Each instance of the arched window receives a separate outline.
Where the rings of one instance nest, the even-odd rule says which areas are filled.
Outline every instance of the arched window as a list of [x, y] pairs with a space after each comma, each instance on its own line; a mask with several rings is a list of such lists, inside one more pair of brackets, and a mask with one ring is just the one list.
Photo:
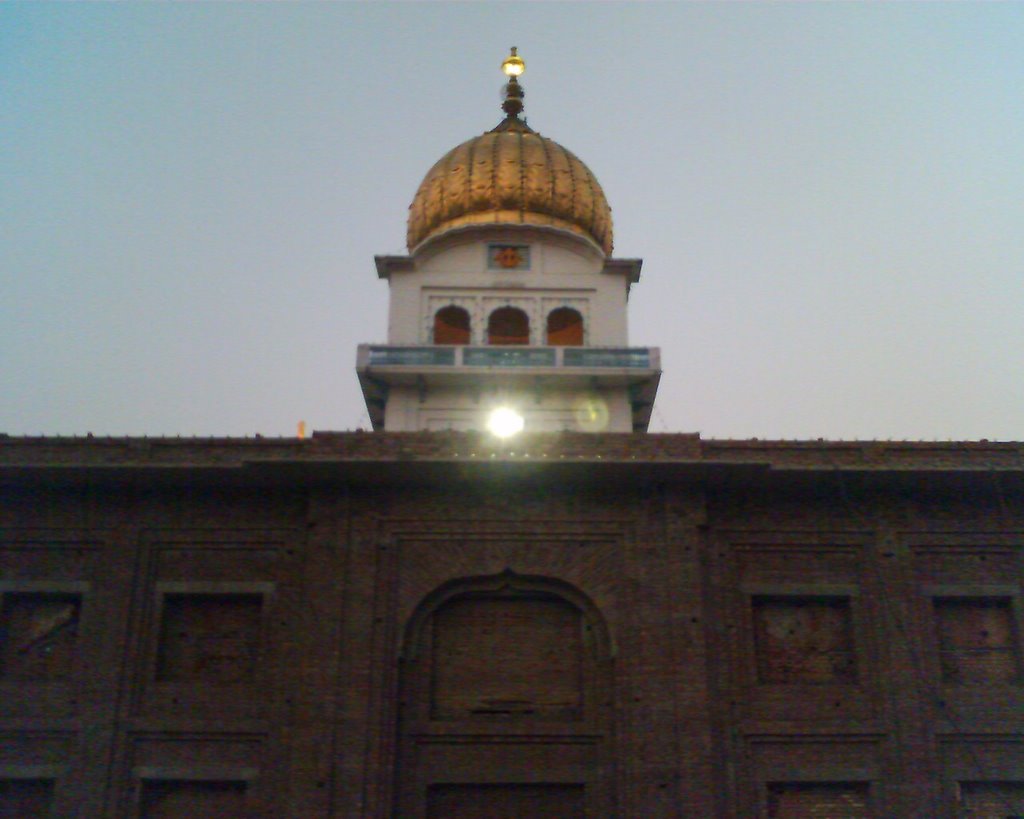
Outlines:
[[523, 310], [512, 307], [502, 307], [493, 311], [490, 315], [488, 323], [488, 343], [492, 345], [529, 345], [529, 320], [527, 315]]
[[547, 317], [547, 344], [554, 346], [581, 346], [583, 342], [583, 316], [576, 310], [565, 306], [554, 310]]
[[434, 318], [433, 343], [440, 345], [464, 345], [470, 343], [470, 317], [468, 311], [460, 307], [451, 305], [438, 310]]

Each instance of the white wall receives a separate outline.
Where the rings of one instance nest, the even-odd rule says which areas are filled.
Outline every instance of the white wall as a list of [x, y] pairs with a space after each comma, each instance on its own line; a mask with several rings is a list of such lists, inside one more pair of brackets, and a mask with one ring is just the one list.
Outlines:
[[[603, 273], [604, 256], [588, 243], [570, 234], [496, 227], [443, 238], [418, 254], [412, 271], [391, 273], [388, 342], [394, 344], [430, 344], [434, 312], [449, 303], [466, 307], [472, 318], [472, 344], [483, 344], [487, 316], [495, 308], [508, 304], [524, 309], [531, 318], [531, 345], [543, 345], [547, 313], [559, 306], [571, 306], [584, 316], [586, 346], [625, 346], [627, 342], [627, 283], [624, 276]], [[487, 247], [494, 241], [530, 245], [531, 265], [529, 270], [488, 270]]]
[[428, 389], [423, 395], [414, 387], [395, 387], [390, 390], [385, 413], [385, 430], [392, 431], [432, 430], [485, 430], [488, 413], [498, 405], [511, 406], [524, 416], [526, 431], [554, 431], [567, 430], [593, 432], [632, 432], [632, 416], [625, 389], [615, 389], [598, 392], [579, 390], [560, 391], [544, 390], [539, 396], [528, 390], [505, 390], [484, 386], [477, 394], [455, 389]]
[[[449, 233], [417, 251], [410, 270], [391, 270], [388, 343], [398, 345], [432, 345], [433, 317], [438, 310], [453, 303], [466, 309], [471, 315], [471, 344], [484, 345], [487, 318], [494, 309], [511, 304], [524, 310], [530, 318], [531, 346], [544, 346], [547, 315], [557, 307], [570, 306], [583, 315], [585, 346], [627, 346], [627, 273], [618, 268], [612, 273], [605, 273], [606, 256], [592, 242], [568, 232], [527, 226], [478, 226]], [[513, 389], [500, 369], [479, 368], [462, 386], [432, 384], [423, 388], [395, 385], [388, 392], [384, 427], [390, 431], [458, 429], [485, 429], [489, 410], [501, 404], [514, 406], [525, 418], [527, 430], [546, 431], [566, 430], [632, 432], [632, 414], [625, 386], [597, 390], [580, 387], [579, 377], [546, 378], [540, 393], [522, 381]], [[496, 243], [530, 246], [530, 264], [528, 270], [495, 270], [488, 267], [488, 245]]]

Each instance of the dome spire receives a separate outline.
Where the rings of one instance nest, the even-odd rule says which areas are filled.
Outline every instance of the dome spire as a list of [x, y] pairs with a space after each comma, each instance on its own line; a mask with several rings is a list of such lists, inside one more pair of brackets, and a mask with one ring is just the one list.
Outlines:
[[561, 145], [531, 130], [520, 116], [523, 109], [523, 91], [517, 80], [526, 68], [515, 47], [501, 65], [508, 82], [503, 95], [504, 118], [495, 128], [458, 145], [437, 161], [424, 178], [410, 206], [407, 227], [407, 248], [414, 255], [427, 243], [452, 231], [479, 226], [528, 226], [573, 234], [590, 241], [606, 255], [612, 254], [612, 222], [610, 208], [598, 181], [582, 161]]
[[518, 77], [525, 72], [525, 62], [517, 54], [517, 48], [513, 45], [509, 56], [502, 62], [501, 71], [509, 78], [508, 82], [504, 87], [505, 98], [501, 107], [510, 118], [517, 118], [524, 108], [523, 99], [526, 93], [518, 81]]

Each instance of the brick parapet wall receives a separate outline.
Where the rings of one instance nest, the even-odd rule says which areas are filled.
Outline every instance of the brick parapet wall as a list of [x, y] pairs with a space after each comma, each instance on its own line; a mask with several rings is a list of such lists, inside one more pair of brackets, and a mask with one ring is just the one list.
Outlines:
[[374, 433], [358, 432], [318, 432], [308, 439], [278, 438], [16, 437], [0, 435], [0, 469], [23, 466], [156, 466], [235, 467], [253, 463], [398, 462], [466, 463], [476, 461], [622, 463], [732, 464], [762, 465], [780, 469], [947, 470], [1024, 470], [1024, 442], [807, 441], [703, 440], [696, 433], [628, 434], [530, 433], [503, 442], [484, 434], [449, 432]]

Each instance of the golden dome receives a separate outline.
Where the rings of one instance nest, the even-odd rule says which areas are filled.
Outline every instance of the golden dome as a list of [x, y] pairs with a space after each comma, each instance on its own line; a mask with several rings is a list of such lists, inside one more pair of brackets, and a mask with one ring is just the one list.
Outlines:
[[425, 176], [410, 206], [406, 244], [411, 251], [428, 239], [467, 225], [508, 224], [552, 227], [562, 229], [593, 239], [608, 256], [612, 250], [612, 225], [610, 209], [600, 184], [584, 163], [561, 145], [534, 132], [514, 112], [494, 129], [460, 144], [439, 160]]

